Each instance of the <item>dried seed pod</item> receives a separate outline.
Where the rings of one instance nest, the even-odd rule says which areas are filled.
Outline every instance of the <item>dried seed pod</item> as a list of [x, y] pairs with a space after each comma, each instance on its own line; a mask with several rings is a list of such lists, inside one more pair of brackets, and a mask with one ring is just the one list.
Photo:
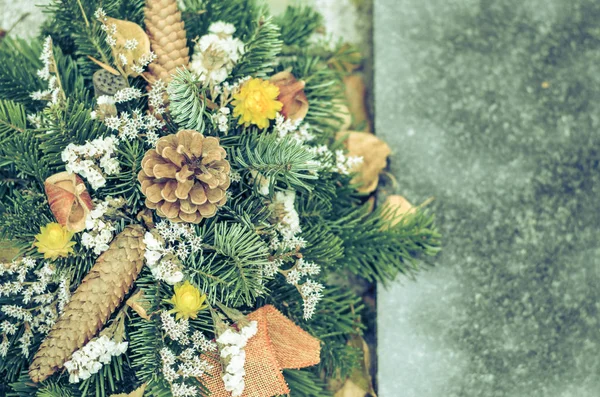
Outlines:
[[104, 69], [100, 69], [94, 73], [93, 78], [93, 83], [95, 91], [95, 96], [98, 97], [102, 95], [106, 95], [111, 96], [118, 92], [118, 91], [127, 87], [127, 84], [123, 77], [119, 75], [115, 75]]
[[78, 175], [66, 172], [62, 172], [53, 175], [46, 179], [44, 186], [45, 190], [51, 210], [56, 219], [61, 225], [66, 226], [69, 231], [78, 232], [85, 229], [85, 222], [88, 214], [93, 208], [93, 203], [91, 198], [82, 179]]

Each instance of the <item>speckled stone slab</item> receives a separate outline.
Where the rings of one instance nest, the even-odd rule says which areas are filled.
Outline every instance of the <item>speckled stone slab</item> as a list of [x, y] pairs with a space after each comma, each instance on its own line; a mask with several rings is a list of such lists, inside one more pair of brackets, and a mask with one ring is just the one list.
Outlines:
[[378, 306], [379, 397], [543, 397], [600, 397], [600, 202], [600, 2], [592, 0], [375, 0], [375, 55], [376, 131], [395, 149], [390, 168], [398, 180], [399, 192], [416, 204], [432, 195], [445, 246], [433, 269], [419, 275], [416, 281], [401, 280], [386, 289], [379, 287]]

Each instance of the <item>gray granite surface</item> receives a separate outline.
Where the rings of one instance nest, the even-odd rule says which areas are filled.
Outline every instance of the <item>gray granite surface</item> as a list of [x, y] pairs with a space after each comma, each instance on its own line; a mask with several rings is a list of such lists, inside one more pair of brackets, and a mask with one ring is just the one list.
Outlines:
[[399, 183], [398, 191], [415, 203], [435, 195], [434, 211], [444, 238], [444, 250], [433, 269], [420, 275], [416, 282], [401, 280], [389, 289], [379, 288], [378, 307], [379, 397], [430, 397], [445, 396], [600, 397], [600, 217], [598, 196], [600, 189], [600, 5], [597, 0], [375, 0], [375, 64], [376, 130], [394, 149], [391, 169]]

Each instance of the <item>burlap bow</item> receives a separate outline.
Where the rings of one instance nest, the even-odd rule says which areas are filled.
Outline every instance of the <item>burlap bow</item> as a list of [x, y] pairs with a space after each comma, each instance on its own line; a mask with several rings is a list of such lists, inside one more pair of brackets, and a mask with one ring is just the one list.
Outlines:
[[[320, 341], [309, 334], [296, 325], [271, 305], [265, 305], [247, 316], [249, 320], [258, 322], [258, 333], [249, 340], [245, 348], [246, 353], [245, 370], [245, 387], [242, 397], [270, 397], [285, 394], [289, 394], [290, 390], [282, 374], [282, 369], [296, 369], [314, 365], [320, 363]], [[226, 391], [221, 375], [222, 370], [221, 365], [218, 361], [213, 361], [213, 370], [203, 380], [209, 391], [211, 397], [230, 397], [231, 393]]]

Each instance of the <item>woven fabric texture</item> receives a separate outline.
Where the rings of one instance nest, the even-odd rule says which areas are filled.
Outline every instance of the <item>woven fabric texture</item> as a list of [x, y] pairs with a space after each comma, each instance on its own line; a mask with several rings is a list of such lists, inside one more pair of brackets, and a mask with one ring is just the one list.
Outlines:
[[[296, 369], [314, 365], [320, 363], [320, 341], [303, 330], [282, 314], [273, 305], [266, 305], [248, 315], [248, 319], [258, 323], [258, 333], [249, 340], [245, 348], [246, 353], [245, 372], [245, 387], [242, 397], [270, 397], [283, 394], [289, 394], [290, 391], [281, 372], [282, 369]], [[221, 377], [222, 369], [220, 362], [212, 359], [213, 369], [204, 380], [205, 384], [211, 392], [211, 397], [230, 397], [231, 393], [226, 391]]]

